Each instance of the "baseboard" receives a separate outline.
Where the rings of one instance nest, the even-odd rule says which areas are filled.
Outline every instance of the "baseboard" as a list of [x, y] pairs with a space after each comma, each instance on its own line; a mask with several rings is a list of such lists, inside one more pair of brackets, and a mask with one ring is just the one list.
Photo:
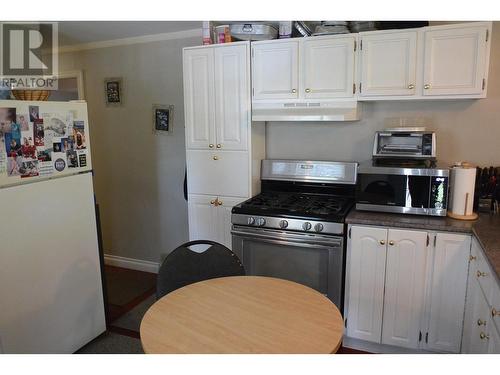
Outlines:
[[131, 258], [124, 257], [107, 254], [104, 254], [104, 261], [106, 265], [116, 266], [119, 267], [141, 271], [153, 273], [157, 273], [160, 265], [159, 263]]

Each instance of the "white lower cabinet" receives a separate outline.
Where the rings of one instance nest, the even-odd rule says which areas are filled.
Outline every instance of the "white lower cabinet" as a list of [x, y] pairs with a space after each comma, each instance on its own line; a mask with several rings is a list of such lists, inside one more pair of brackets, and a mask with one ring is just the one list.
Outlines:
[[349, 232], [346, 274], [346, 296], [345, 300], [346, 336], [376, 343], [417, 350], [428, 350], [442, 352], [459, 352], [463, 325], [463, 319], [470, 248], [470, 235], [443, 233], [430, 233], [426, 231], [362, 226], [352, 225]]
[[425, 266], [427, 251], [427, 232], [389, 229], [388, 234], [387, 260], [386, 265], [383, 326], [382, 331], [382, 343], [385, 344], [410, 348], [415, 348], [419, 347], [420, 324], [424, 302], [425, 276]]
[[196, 195], [188, 195], [189, 230], [190, 240], [211, 240], [222, 244], [230, 249], [232, 248], [231, 241], [231, 210], [233, 206], [241, 202], [243, 198], [238, 198], [222, 196]]

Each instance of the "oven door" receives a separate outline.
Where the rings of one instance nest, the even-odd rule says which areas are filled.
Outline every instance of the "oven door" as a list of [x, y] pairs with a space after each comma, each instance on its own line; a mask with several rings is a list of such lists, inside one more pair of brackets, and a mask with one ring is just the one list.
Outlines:
[[343, 238], [302, 233], [293, 233], [284, 231], [261, 229], [257, 229], [234, 225], [232, 232], [232, 242], [233, 250], [243, 263], [247, 275], [275, 277], [290, 280], [311, 287], [328, 297], [342, 312], [343, 264]]

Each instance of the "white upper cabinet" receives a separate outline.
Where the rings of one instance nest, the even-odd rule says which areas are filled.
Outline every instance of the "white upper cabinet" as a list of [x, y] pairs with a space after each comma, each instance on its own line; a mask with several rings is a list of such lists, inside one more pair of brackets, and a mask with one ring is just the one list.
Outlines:
[[462, 334], [462, 322], [464, 313], [471, 242], [471, 237], [467, 235], [444, 233], [436, 234], [435, 246], [432, 251], [432, 275], [429, 289], [430, 293], [429, 300], [430, 307], [429, 312], [429, 323], [428, 336], [426, 340], [427, 349], [443, 352], [459, 353]]
[[353, 88], [354, 80], [354, 51], [356, 39], [354, 36], [332, 38], [305, 39], [302, 43], [301, 47], [301, 82], [300, 89], [304, 98], [321, 98], [350, 97], [354, 96]]
[[425, 269], [427, 250], [427, 232], [419, 231], [388, 229], [388, 238], [387, 257], [385, 285], [384, 313], [382, 335], [382, 343], [392, 345], [410, 348], [418, 348], [421, 336], [420, 324], [424, 302], [425, 278]]
[[389, 31], [385, 32], [360, 33], [360, 81], [361, 85], [359, 95], [363, 97], [368, 96], [384, 96], [389, 95], [400, 96], [407, 96], [416, 94], [417, 31]]
[[250, 98], [248, 57], [248, 50], [246, 45], [236, 45], [215, 49], [215, 100], [216, 148], [224, 150], [247, 150], [248, 127], [250, 114]]
[[298, 57], [299, 41], [288, 41], [286, 42], [269, 42], [252, 44], [252, 58], [253, 99], [294, 99], [298, 98]]
[[214, 77], [214, 50], [208, 48], [204, 49], [184, 50], [184, 89], [185, 111], [186, 137], [187, 148], [198, 149], [208, 148], [209, 144], [215, 144], [215, 109], [214, 96], [215, 92]]
[[235, 150], [247, 150], [250, 118], [250, 93], [249, 44], [237, 43], [212, 47], [184, 49], [184, 88], [186, 135], [186, 149], [212, 149]]
[[350, 244], [348, 248], [346, 275], [346, 305], [348, 305], [346, 315], [347, 322], [346, 329], [347, 336], [373, 342], [380, 343], [381, 337], [383, 307], [384, 301], [384, 287], [386, 255], [387, 230], [382, 228], [352, 226], [350, 230]]
[[485, 88], [486, 80], [487, 40], [489, 31], [487, 26], [471, 26], [467, 27], [457, 27], [429, 29], [424, 32], [424, 42], [425, 48], [424, 53], [423, 96], [442, 95], [480, 95]]

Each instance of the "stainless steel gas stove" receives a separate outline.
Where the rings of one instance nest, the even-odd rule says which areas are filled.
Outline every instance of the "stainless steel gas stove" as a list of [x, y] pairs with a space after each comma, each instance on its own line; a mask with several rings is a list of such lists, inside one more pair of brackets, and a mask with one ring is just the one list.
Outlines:
[[342, 307], [345, 241], [345, 217], [354, 204], [354, 198], [357, 173], [357, 163], [314, 161], [280, 160], [264, 160], [262, 164], [261, 177], [261, 193], [232, 208], [232, 220], [233, 250], [241, 258], [248, 275], [256, 275], [278, 277], [298, 282], [309, 286], [328, 296], [338, 307]]

